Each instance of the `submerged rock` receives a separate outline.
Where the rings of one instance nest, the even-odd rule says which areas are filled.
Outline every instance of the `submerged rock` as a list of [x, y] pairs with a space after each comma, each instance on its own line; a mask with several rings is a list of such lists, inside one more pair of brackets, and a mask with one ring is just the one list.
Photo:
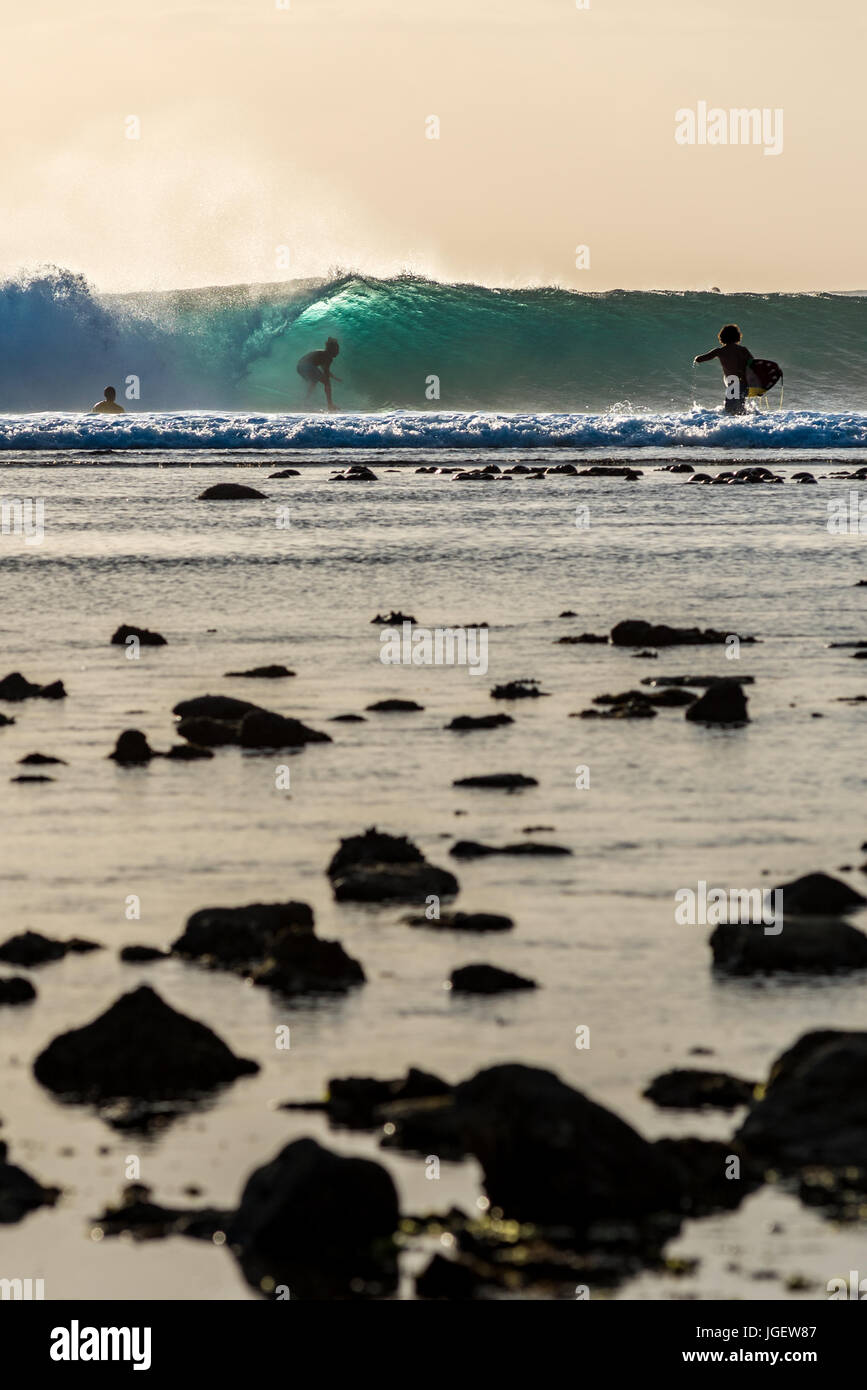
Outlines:
[[89, 1024], [57, 1036], [38, 1056], [33, 1066], [36, 1079], [49, 1090], [86, 1102], [125, 1097], [155, 1100], [197, 1095], [259, 1071], [258, 1062], [238, 1057], [209, 1027], [176, 1011], [148, 986], [143, 986], [119, 997], [109, 1009]]
[[686, 709], [685, 716], [687, 720], [712, 724], [742, 724], [748, 722], [747, 699], [739, 681], [723, 679], [713, 684], [693, 703]]
[[416, 624], [416, 619], [399, 611], [393, 611], [386, 615], [382, 615], [378, 614], [371, 620], [371, 624], [377, 624], [390, 627], [399, 626], [406, 622]]
[[8, 1144], [0, 1140], [0, 1223], [11, 1224], [18, 1222], [30, 1212], [44, 1206], [54, 1206], [60, 1195], [62, 1189], [45, 1187], [23, 1170], [8, 1162]]
[[329, 1080], [326, 1100], [319, 1102], [287, 1102], [279, 1108], [291, 1111], [304, 1110], [317, 1110], [326, 1113], [332, 1124], [358, 1130], [379, 1128], [383, 1121], [381, 1109], [395, 1104], [451, 1095], [452, 1087], [438, 1077], [411, 1066], [404, 1077], [387, 1080], [365, 1077], [333, 1078]]
[[300, 720], [267, 711], [256, 709], [245, 714], [238, 727], [240, 746], [249, 749], [279, 749], [291, 747], [301, 747], [309, 743], [332, 742], [330, 736], [307, 726]]
[[526, 841], [499, 847], [487, 845], [473, 841], [461, 840], [451, 847], [450, 854], [455, 857], [469, 859], [499, 854], [511, 856], [533, 855], [550, 856], [563, 856], [572, 854], [571, 849], [539, 842]]
[[285, 468], [287, 469], [280, 470], [270, 475], [268, 475], [269, 479], [277, 479], [301, 476], [300, 471], [292, 468]]
[[20, 976], [0, 978], [0, 1005], [7, 1005], [12, 1006], [30, 1002], [36, 997], [36, 989], [29, 980]]
[[546, 696], [549, 692], [543, 692], [538, 688], [539, 682], [534, 678], [523, 678], [497, 685], [490, 692], [492, 698], [497, 699], [513, 700], [529, 698], [537, 698]]
[[510, 791], [539, 785], [537, 779], [516, 773], [498, 773], [494, 774], [481, 774], [454, 780], [452, 785], [456, 787], [463, 787], [489, 789], [502, 789]]
[[[697, 628], [676, 628], [663, 624], [653, 624], [644, 620], [625, 620], [616, 624], [609, 635], [613, 645], [623, 646], [652, 647], [679, 645], [709, 645], [724, 644], [729, 636], [737, 635], [732, 627], [726, 631], [718, 631], [710, 628], [705, 630]], [[738, 636], [742, 644], [754, 644], [756, 639], [750, 636]], [[700, 475], [692, 475], [691, 482]]]
[[[684, 1188], [684, 1207], [693, 1218], [735, 1209], [752, 1192], [764, 1183], [764, 1171], [733, 1140], [719, 1141], [688, 1136], [679, 1138], [663, 1138], [656, 1141], [654, 1148], [678, 1169]], [[739, 1160], [739, 1175], [736, 1181], [728, 1177], [733, 1156]]]
[[131, 1235], [135, 1240], [158, 1239], [176, 1234], [210, 1241], [218, 1231], [223, 1231], [234, 1213], [211, 1208], [168, 1208], [151, 1201], [151, 1188], [136, 1181], [125, 1186], [118, 1206], [108, 1207], [100, 1214], [89, 1219], [104, 1237]]
[[692, 1068], [672, 1069], [656, 1077], [642, 1094], [661, 1108], [696, 1109], [714, 1108], [728, 1111], [751, 1102], [757, 1083], [740, 1079], [725, 1073]]
[[[190, 745], [208, 750], [217, 747], [238, 746], [240, 742], [239, 724], [203, 716], [184, 716], [178, 723], [177, 732], [183, 738], [189, 741]], [[182, 755], [174, 753], [175, 758]]]
[[131, 625], [121, 624], [116, 630], [110, 640], [110, 644], [115, 645], [125, 646], [128, 638], [132, 637], [136, 639], [139, 645], [159, 647], [167, 645], [166, 639], [157, 632]]
[[172, 712], [181, 718], [194, 717], [204, 717], [219, 721], [238, 723], [247, 712], [260, 709], [260, 706], [248, 701], [226, 696], [211, 694], [184, 700], [175, 705]]
[[406, 837], [397, 837], [377, 831], [374, 826], [363, 834], [342, 839], [327, 869], [337, 901], [370, 902], [392, 900], [413, 902], [424, 899], [428, 896], [449, 897], [458, 893], [458, 882], [450, 872], [428, 863], [420, 850]]
[[227, 678], [241, 678], [274, 679], [293, 677], [297, 673], [279, 664], [272, 664], [241, 671], [230, 671], [225, 674]]
[[63, 682], [59, 680], [46, 685], [42, 685], [31, 683], [19, 672], [13, 672], [0, 681], [0, 700], [11, 702], [19, 702], [29, 698], [60, 699], [67, 697]]
[[484, 716], [473, 716], [467, 715], [454, 717], [445, 728], [454, 731], [468, 731], [490, 729], [512, 724], [514, 721], [512, 717], [505, 714], [497, 714]]
[[168, 759], [174, 761], [191, 761], [212, 759], [214, 755], [210, 749], [192, 743], [172, 745], [164, 756]]
[[452, 991], [456, 993], [491, 994], [538, 988], [536, 981], [486, 963], [474, 963], [455, 969], [451, 974], [449, 983]]
[[251, 487], [241, 484], [224, 482], [209, 487], [199, 495], [197, 500], [266, 500], [266, 495]]
[[393, 1241], [400, 1220], [397, 1193], [387, 1169], [370, 1159], [341, 1156], [322, 1147], [311, 1137], [290, 1142], [270, 1163], [251, 1173], [227, 1233], [250, 1283], [259, 1290], [285, 1284], [294, 1298], [309, 1299], [378, 1295], [396, 1287], [396, 1248]]
[[863, 1171], [867, 1165], [867, 1031], [823, 1030], [809, 1031], [775, 1060], [764, 1092], [747, 1116], [736, 1137], [749, 1151], [769, 1161], [797, 1164], [852, 1165]]
[[378, 480], [378, 476], [368, 467], [361, 465], [353, 465], [344, 471], [335, 474], [328, 480], [332, 482], [339, 481], [373, 481]]
[[453, 913], [443, 913], [438, 918], [430, 919], [424, 914], [408, 914], [401, 920], [414, 927], [424, 927], [437, 929], [476, 932], [498, 931], [511, 930], [514, 926], [514, 920], [505, 915], [481, 912], [470, 913], [458, 911]]
[[579, 635], [566, 635], [556, 640], [556, 644], [603, 644], [607, 645], [609, 641], [608, 635], [604, 634], [596, 634], [585, 632]]
[[420, 712], [425, 708], [412, 700], [395, 698], [388, 698], [376, 702], [365, 707], [368, 712]]
[[29, 968], [60, 959], [71, 953], [84, 954], [102, 948], [99, 944], [91, 941], [74, 938], [66, 941], [62, 941], [46, 937], [37, 932], [27, 931], [9, 938], [0, 945], [0, 961], [10, 964]]
[[251, 703], [231, 697], [207, 695], [178, 703], [173, 712], [179, 716], [178, 733], [187, 741], [205, 748], [234, 745], [249, 749], [276, 749], [300, 747], [312, 742], [331, 742], [330, 736], [307, 726], [300, 720], [273, 712]]
[[18, 760], [19, 765], [33, 765], [37, 766], [58, 765], [69, 765], [63, 759], [37, 752], [26, 755]]
[[132, 964], [150, 963], [159, 960], [170, 959], [170, 953], [145, 945], [128, 945], [119, 951], [119, 957], [122, 962]]

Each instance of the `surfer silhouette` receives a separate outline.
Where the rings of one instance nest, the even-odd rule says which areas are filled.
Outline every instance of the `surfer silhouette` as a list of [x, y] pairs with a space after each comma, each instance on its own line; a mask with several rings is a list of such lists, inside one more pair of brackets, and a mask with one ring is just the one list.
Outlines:
[[744, 412], [748, 393], [747, 370], [753, 360], [752, 354], [741, 342], [741, 329], [735, 324], [727, 324], [721, 328], [718, 335], [720, 346], [694, 358], [694, 365], [718, 359], [722, 369], [726, 390], [724, 405], [726, 413], [739, 414]]
[[331, 411], [335, 409], [331, 391], [331, 381], [341, 381], [331, 371], [331, 364], [339, 353], [339, 344], [335, 338], [329, 336], [323, 350], [310, 351], [297, 362], [297, 372], [308, 385], [307, 400], [310, 399], [315, 389], [319, 384], [323, 386], [328, 407]]
[[106, 386], [104, 389], [104, 399], [94, 404], [89, 413], [113, 414], [122, 413], [126, 413], [124, 407], [116, 402], [116, 389], [112, 386]]

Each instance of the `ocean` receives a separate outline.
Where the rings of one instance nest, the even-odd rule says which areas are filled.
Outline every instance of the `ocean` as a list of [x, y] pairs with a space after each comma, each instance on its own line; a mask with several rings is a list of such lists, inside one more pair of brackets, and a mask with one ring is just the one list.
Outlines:
[[[51, 782], [7, 785], [1, 880], [7, 930], [92, 938], [105, 949], [35, 968], [36, 1003], [0, 1011], [3, 1131], [13, 1161], [64, 1191], [60, 1203], [3, 1230], [4, 1266], [46, 1281], [46, 1298], [256, 1298], [227, 1250], [203, 1242], [100, 1239], [95, 1216], [118, 1198], [134, 1158], [156, 1201], [181, 1206], [191, 1184], [214, 1206], [235, 1204], [248, 1173], [301, 1134], [387, 1164], [407, 1212], [473, 1210], [481, 1189], [475, 1161], [443, 1162], [439, 1180], [427, 1178], [424, 1158], [379, 1148], [377, 1135], [333, 1129], [322, 1115], [279, 1110], [279, 1102], [320, 1099], [331, 1076], [397, 1076], [412, 1064], [456, 1082], [499, 1060], [546, 1066], [648, 1135], [730, 1136], [743, 1113], [660, 1111], [641, 1092], [671, 1066], [707, 1065], [760, 1081], [777, 1055], [810, 1028], [861, 1026], [867, 995], [865, 976], [727, 979], [712, 972], [707, 927], [677, 924], [674, 894], [699, 882], [767, 888], [816, 868], [863, 887], [860, 744], [867, 677], [842, 643], [867, 639], [862, 535], [829, 531], [827, 509], [859, 484], [828, 475], [867, 463], [867, 416], [857, 407], [867, 361], [863, 300], [842, 296], [578, 295], [340, 277], [325, 286], [109, 299], [60, 272], [0, 292], [2, 496], [43, 503], [44, 536], [0, 535], [4, 667], [41, 683], [63, 679], [68, 699], [1, 706], [16, 722], [0, 730], [7, 779], [34, 750], [65, 759]], [[149, 1136], [113, 1130], [87, 1106], [59, 1103], [33, 1079], [32, 1060], [55, 1034], [88, 1021], [142, 981], [263, 1067]], [[784, 1185], [769, 1184], [729, 1214], [685, 1222], [666, 1269], [647, 1271], [593, 1297], [824, 1299], [827, 1280], [859, 1267], [859, 1228], [834, 1225]], [[196, 908], [295, 899], [312, 904], [320, 937], [341, 940], [368, 978], [348, 995], [287, 1000], [174, 958], [145, 966], [120, 963], [124, 944], [170, 945]], [[341, 839], [373, 825], [409, 837], [460, 880], [459, 909], [509, 913], [515, 930], [480, 937], [407, 926], [404, 907], [336, 903], [324, 870]], [[204, 692], [239, 695], [300, 719], [333, 738], [290, 757], [221, 748], [212, 761], [120, 768], [107, 758], [121, 729], [139, 727], [160, 750], [173, 742], [173, 705]], [[673, 708], [634, 722], [571, 719], [601, 694], [634, 688], [644, 676], [751, 674], [746, 727], [706, 729]], [[787, 408], [733, 421], [718, 414], [716, 368], [692, 379], [691, 360], [728, 316], [742, 323], [750, 348], [785, 363]], [[394, 608], [427, 627], [488, 624], [488, 670], [383, 665], [377, 616]], [[561, 645], [564, 634], [605, 633], [626, 617], [756, 635], [733, 662], [722, 647], [665, 648], [651, 661], [610, 645]], [[479, 486], [416, 468], [569, 461], [579, 468], [605, 459], [642, 468], [640, 480], [558, 474]], [[339, 414], [304, 414], [293, 360], [332, 331], [341, 340]], [[535, 992], [459, 999], [444, 987], [455, 966], [486, 960], [537, 981]], [[662, 466], [676, 460], [709, 471], [762, 461], [786, 478], [784, 486], [700, 487]], [[456, 839], [502, 844], [530, 838], [567, 846], [570, 857], [454, 860]], [[72, 413], [131, 374], [142, 393], [120, 421]], [[159, 630], [168, 642], [132, 660], [109, 639], [120, 622]], [[532, 775], [539, 784], [514, 793], [454, 787], [459, 777], [505, 771]], [[494, 703], [493, 684], [535, 676], [548, 698]], [[445, 729], [452, 717], [509, 711], [513, 724], [464, 735]], [[198, 494], [225, 480], [257, 487], [265, 499], [208, 504]], [[224, 673], [277, 661], [297, 673], [282, 681], [228, 679]], [[432, 1253], [430, 1240], [407, 1246], [400, 1297]], [[372, 483], [332, 483], [334, 468], [362, 461], [378, 474]], [[417, 712], [370, 713], [371, 703], [394, 696], [419, 703]], [[425, 408], [424, 381], [439, 375], [442, 397]], [[817, 487], [795, 485], [796, 463], [818, 477]], [[288, 393], [283, 412], [267, 408], [268, 390]]]

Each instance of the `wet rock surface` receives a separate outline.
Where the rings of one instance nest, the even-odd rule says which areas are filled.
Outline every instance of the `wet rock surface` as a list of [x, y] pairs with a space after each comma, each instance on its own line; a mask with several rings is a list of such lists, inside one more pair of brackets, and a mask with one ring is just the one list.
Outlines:
[[680, 645], [723, 645], [730, 636], [739, 636], [740, 643], [753, 644], [756, 639], [750, 636], [740, 636], [734, 627], [721, 631], [710, 628], [703, 630], [697, 627], [687, 628], [678, 628], [663, 624], [654, 624], [647, 621], [634, 619], [618, 622], [611, 631], [610, 640], [614, 646], [658, 647]]
[[490, 729], [506, 726], [514, 722], [513, 717], [505, 714], [495, 714], [484, 716], [473, 716], [467, 715], [455, 716], [445, 728], [452, 731], [465, 732]]
[[685, 718], [690, 721], [711, 724], [743, 724], [749, 721], [747, 709], [747, 699], [739, 682], [732, 680], [720, 680], [712, 685], [693, 703], [685, 710]]
[[291, 1290], [291, 1297], [304, 1299], [379, 1296], [396, 1287], [396, 1248], [393, 1241], [400, 1220], [397, 1193], [389, 1173], [380, 1164], [365, 1158], [344, 1157], [330, 1151], [311, 1138], [301, 1138], [283, 1148], [271, 1162], [253, 1172], [245, 1185], [238, 1208], [228, 1227], [228, 1236], [248, 1280], [255, 1288], [285, 1286]]
[[479, 774], [454, 780], [452, 786], [459, 787], [502, 790], [512, 791], [539, 785], [536, 779], [519, 773], [496, 773], [494, 774]]
[[414, 927], [422, 927], [438, 929], [474, 932], [503, 931], [513, 929], [514, 920], [505, 915], [482, 912], [459, 912], [445, 913], [435, 918], [428, 918], [426, 914], [408, 914], [401, 920]]
[[216, 484], [206, 489], [199, 495], [197, 500], [265, 500], [267, 495], [247, 485], [227, 482]]
[[457, 879], [448, 871], [429, 864], [420, 850], [406, 837], [399, 837], [380, 832], [374, 827], [359, 835], [343, 839], [328, 866], [327, 873], [338, 901], [372, 902], [392, 900], [422, 903], [427, 896], [450, 897], [458, 892]]
[[83, 954], [102, 949], [99, 943], [76, 938], [65, 941], [56, 940], [32, 931], [27, 931], [9, 938], [0, 945], [0, 961], [10, 964], [30, 968], [63, 958], [68, 954]]
[[54, 1206], [60, 1195], [60, 1188], [43, 1187], [36, 1179], [20, 1168], [9, 1162], [7, 1142], [0, 1140], [0, 1224], [14, 1224], [31, 1212], [43, 1206]]
[[160, 647], [167, 645], [166, 639], [159, 633], [148, 629], [122, 623], [115, 631], [110, 640], [110, 644], [115, 645], [125, 646], [129, 638], [133, 638], [142, 646]]
[[37, 991], [28, 979], [18, 976], [0, 978], [0, 1005], [13, 1006], [30, 1002], [36, 998]]
[[29, 682], [20, 672], [12, 672], [0, 681], [0, 700], [11, 702], [19, 702], [32, 698], [38, 698], [55, 700], [65, 698], [67, 693], [62, 681], [58, 680], [45, 685]]
[[37, 1080], [50, 1091], [84, 1102], [123, 1097], [156, 1100], [195, 1096], [260, 1070], [256, 1062], [238, 1057], [209, 1027], [176, 1011], [147, 985], [123, 995], [92, 1023], [59, 1035], [37, 1057], [33, 1068]]
[[126, 729], [118, 736], [114, 750], [107, 756], [121, 766], [139, 766], [146, 765], [155, 757], [160, 755], [149, 746], [147, 737], [142, 731], [135, 729]]
[[494, 855], [521, 856], [566, 856], [572, 854], [572, 850], [564, 847], [541, 842], [525, 841], [503, 846], [492, 846], [469, 840], [460, 840], [453, 845], [449, 852], [455, 858], [472, 859]]
[[642, 1094], [661, 1108], [694, 1109], [714, 1108], [728, 1111], [751, 1102], [757, 1083], [740, 1079], [727, 1073], [691, 1068], [682, 1068], [669, 1071], [657, 1076]]
[[777, 972], [819, 974], [867, 968], [867, 935], [838, 917], [788, 917], [784, 898], [784, 918], [782, 932], [767, 935], [763, 925], [750, 923], [728, 923], [717, 925], [710, 938], [714, 968], [733, 975], [770, 974]]
[[280, 664], [271, 664], [240, 671], [230, 671], [225, 673], [226, 678], [275, 679], [294, 677], [296, 673]]
[[449, 982], [452, 992], [458, 994], [497, 994], [538, 988], [534, 980], [486, 963], [473, 963], [452, 970]]

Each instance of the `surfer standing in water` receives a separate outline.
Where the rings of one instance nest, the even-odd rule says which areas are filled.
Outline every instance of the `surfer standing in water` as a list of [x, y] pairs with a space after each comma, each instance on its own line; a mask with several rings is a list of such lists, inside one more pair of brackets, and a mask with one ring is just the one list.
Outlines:
[[726, 388], [724, 407], [726, 413], [739, 414], [744, 412], [748, 392], [747, 369], [753, 360], [752, 354], [741, 342], [741, 329], [735, 324], [728, 324], [721, 328], [718, 335], [720, 346], [706, 353], [695, 357], [693, 366], [716, 359], [720, 361]]
[[326, 341], [324, 350], [311, 351], [301, 358], [297, 365], [297, 372], [308, 385], [307, 400], [310, 399], [317, 385], [323, 385], [329, 411], [335, 409], [331, 392], [331, 381], [341, 381], [331, 371], [331, 364], [339, 353], [339, 344], [335, 338], [329, 337]]
[[113, 414], [126, 413], [124, 407], [116, 402], [116, 389], [112, 386], [106, 386], [104, 389], [104, 399], [94, 404], [89, 413]]

